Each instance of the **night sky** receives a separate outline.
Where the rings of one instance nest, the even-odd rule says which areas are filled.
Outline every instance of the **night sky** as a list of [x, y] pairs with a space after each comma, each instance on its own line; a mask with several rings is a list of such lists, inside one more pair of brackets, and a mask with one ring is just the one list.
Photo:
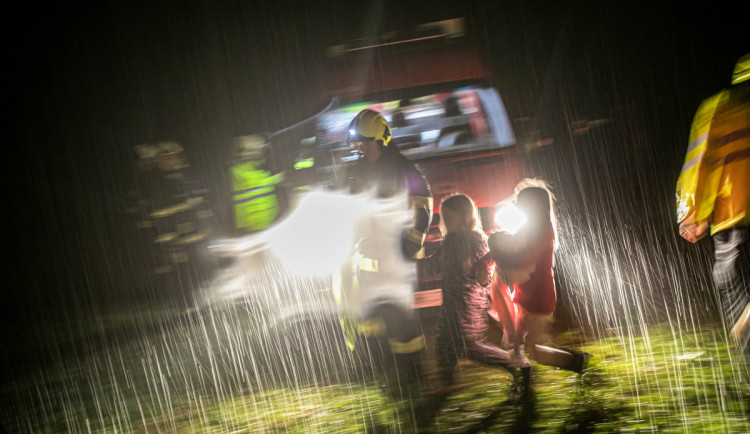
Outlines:
[[750, 37], [736, 5], [713, 2], [710, 10], [675, 2], [642, 5], [587, 1], [528, 2], [524, 1], [382, 2], [104, 2], [91, 6], [83, 3], [27, 4], [7, 21], [22, 29], [6, 39], [6, 70], [10, 70], [10, 122], [16, 137], [6, 144], [5, 179], [11, 201], [6, 203], [6, 247], [12, 257], [7, 274], [4, 338], [11, 339], [28, 325], [53, 315], [86, 315], [104, 299], [111, 303], [127, 293], [129, 260], [121, 248], [127, 237], [121, 226], [124, 194], [131, 185], [133, 145], [170, 138], [185, 145], [190, 160], [217, 196], [221, 195], [228, 139], [239, 134], [280, 129], [318, 111], [328, 103], [320, 97], [325, 46], [358, 37], [440, 19], [466, 17], [470, 35], [492, 66], [492, 82], [499, 90], [512, 117], [537, 116], [547, 135], [558, 137], [572, 119], [618, 118], [644, 138], [645, 147], [630, 150], [644, 153], [655, 172], [657, 196], [667, 202], [653, 205], [673, 209], [670, 191], [679, 173], [691, 118], [700, 101], [728, 85], [735, 60], [750, 49]]

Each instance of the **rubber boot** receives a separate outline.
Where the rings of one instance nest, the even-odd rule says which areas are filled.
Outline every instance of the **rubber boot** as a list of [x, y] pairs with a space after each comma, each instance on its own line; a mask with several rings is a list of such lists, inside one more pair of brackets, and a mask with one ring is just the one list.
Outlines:
[[391, 371], [386, 374], [386, 384], [385, 391], [387, 395], [394, 399], [406, 399], [412, 397], [417, 397], [420, 393], [420, 388], [422, 380], [422, 351], [418, 352], [403, 354], [394, 354], [395, 365]]
[[591, 358], [591, 354], [584, 352], [574, 351], [574, 362], [571, 370], [581, 375], [587, 367], [590, 359]]

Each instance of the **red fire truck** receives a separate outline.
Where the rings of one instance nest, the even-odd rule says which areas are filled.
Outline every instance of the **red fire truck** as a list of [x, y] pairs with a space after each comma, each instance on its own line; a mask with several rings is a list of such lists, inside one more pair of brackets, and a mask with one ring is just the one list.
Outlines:
[[[398, 146], [403, 154], [417, 163], [429, 181], [435, 201], [435, 217], [427, 241], [427, 254], [435, 250], [441, 241], [438, 213], [441, 197], [460, 191], [471, 197], [481, 209], [485, 229], [492, 229], [495, 206], [511, 196], [515, 185], [524, 175], [524, 168], [516, 150], [516, 142], [510, 120], [498, 91], [489, 85], [489, 70], [465, 35], [463, 18], [421, 25], [409, 31], [390, 32], [369, 40], [361, 40], [328, 48], [326, 84], [322, 99], [338, 98], [341, 103], [339, 107], [320, 116], [317, 126], [315, 168], [328, 183], [344, 182], [338, 175], [346, 173], [345, 166], [359, 157], [346, 143], [347, 126], [357, 112], [365, 108], [377, 110], [390, 122], [393, 135], [391, 145]], [[440, 275], [420, 267], [418, 291], [415, 296], [415, 308], [435, 306], [441, 304]]]

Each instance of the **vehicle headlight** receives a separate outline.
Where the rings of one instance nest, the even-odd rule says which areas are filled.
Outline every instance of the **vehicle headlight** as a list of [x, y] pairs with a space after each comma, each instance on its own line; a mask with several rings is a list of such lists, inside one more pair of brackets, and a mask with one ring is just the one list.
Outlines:
[[511, 234], [516, 233], [523, 225], [527, 219], [524, 213], [519, 210], [518, 208], [511, 204], [507, 204], [499, 209], [496, 213], [494, 218], [495, 226], [500, 229]]

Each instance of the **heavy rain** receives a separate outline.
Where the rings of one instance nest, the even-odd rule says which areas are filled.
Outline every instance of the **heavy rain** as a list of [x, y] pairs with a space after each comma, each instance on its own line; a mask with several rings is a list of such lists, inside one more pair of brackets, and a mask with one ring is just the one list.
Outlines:
[[[0, 427], [3, 432], [135, 432], [140, 433], [343, 432], [750, 432], [750, 387], [744, 326], [750, 309], [747, 219], [748, 170], [747, 83], [735, 63], [750, 52], [747, 21], [732, 2], [702, 7], [690, 4], [573, 1], [331, 2], [76, 2], [20, 6], [6, 37], [12, 135], [5, 155], [7, 256], [3, 307]], [[492, 240], [519, 240], [534, 220], [513, 190], [525, 178], [543, 179], [554, 197], [554, 312], [531, 312], [520, 299], [530, 278], [511, 277]], [[698, 131], [699, 112], [713, 106], [711, 130], [722, 128], [724, 176], [719, 199], [743, 197], [729, 224], [709, 214], [710, 233], [693, 244], [685, 239], [702, 227], [681, 211], [706, 195], [690, 194], [694, 149], [712, 145], [716, 132]], [[489, 241], [467, 278], [478, 295], [452, 296], [449, 244], [454, 209], [440, 206], [458, 192], [470, 197]], [[549, 364], [532, 339], [518, 344], [516, 330], [538, 316], [549, 349], [571, 355], [578, 365]], [[480, 339], [453, 330], [447, 315], [463, 303], [478, 303], [480, 314], [459, 316], [479, 323]], [[719, 268], [732, 241], [737, 265], [729, 298]], [[503, 320], [496, 297], [507, 283], [512, 321]], [[488, 284], [473, 272], [491, 256]], [[491, 349], [479, 356], [471, 351], [477, 340]], [[446, 351], [458, 363], [446, 377]], [[745, 123], [735, 128], [730, 114], [740, 111]]]

